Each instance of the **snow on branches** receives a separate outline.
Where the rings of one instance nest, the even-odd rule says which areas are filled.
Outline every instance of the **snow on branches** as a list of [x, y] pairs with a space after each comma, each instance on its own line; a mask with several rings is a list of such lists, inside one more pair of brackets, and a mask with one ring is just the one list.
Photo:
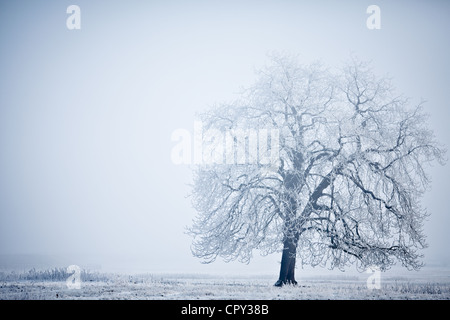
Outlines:
[[300, 65], [294, 58], [275, 57], [272, 64], [259, 72], [259, 78], [254, 86], [244, 91], [239, 100], [213, 109], [201, 116], [202, 123], [208, 128], [223, 130], [255, 129], [260, 130], [278, 129], [278, 158], [265, 165], [260, 163], [200, 165], [196, 167], [192, 199], [198, 214], [189, 231], [194, 238], [192, 249], [194, 255], [209, 263], [219, 256], [227, 260], [237, 259], [248, 263], [255, 248], [266, 254], [287, 249], [292, 260], [296, 257], [304, 264], [340, 267], [357, 261], [361, 269], [373, 264], [385, 270], [397, 260], [407, 267], [420, 268], [420, 249], [426, 246], [422, 225], [427, 212], [420, 206], [420, 197], [430, 183], [425, 168], [433, 160], [444, 161], [444, 150], [439, 147], [427, 125], [421, 105], [410, 107], [407, 99], [396, 95], [390, 81], [376, 77], [368, 64], [354, 61], [337, 72], [332, 72], [318, 64], [307, 66]]

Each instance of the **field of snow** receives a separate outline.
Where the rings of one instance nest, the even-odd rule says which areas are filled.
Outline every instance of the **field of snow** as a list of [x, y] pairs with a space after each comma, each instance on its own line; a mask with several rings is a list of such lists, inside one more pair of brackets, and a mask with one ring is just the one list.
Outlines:
[[41, 271], [31, 270], [27, 272], [0, 272], [0, 300], [49, 300], [62, 299], [66, 300], [77, 299], [88, 300], [92, 299], [121, 300], [161, 299], [166, 300], [212, 300], [216, 299], [227, 300], [257, 300], [342, 299], [347, 300], [354, 299], [363, 300], [399, 299], [403, 300], [418, 299], [431, 299], [435, 300], [450, 299], [450, 278], [447, 273], [436, 273], [412, 277], [383, 275], [380, 282], [380, 289], [369, 289], [366, 282], [368, 275], [363, 273], [356, 275], [324, 275], [316, 276], [307, 274], [300, 278], [298, 286], [273, 287], [275, 280], [274, 276], [226, 276], [190, 274], [153, 274], [131, 275], [94, 273], [82, 272], [81, 277], [81, 289], [70, 289], [65, 280], [68, 276], [63, 269], [52, 269]]

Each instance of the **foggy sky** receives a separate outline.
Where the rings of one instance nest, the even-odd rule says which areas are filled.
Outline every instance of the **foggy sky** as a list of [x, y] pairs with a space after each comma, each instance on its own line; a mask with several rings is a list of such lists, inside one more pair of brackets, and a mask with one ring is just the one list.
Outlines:
[[[215, 104], [233, 100], [241, 88], [250, 85], [256, 78], [255, 71], [269, 62], [268, 54], [275, 51], [296, 54], [307, 64], [318, 59], [328, 66], [339, 67], [353, 55], [372, 62], [375, 74], [391, 76], [398, 92], [410, 97], [412, 105], [426, 99], [425, 109], [430, 115], [430, 125], [439, 141], [448, 147], [450, 139], [448, 91], [450, 80], [450, 48], [448, 38], [450, 27], [450, 3], [446, 1], [132, 1], [29, 1], [19, 0], [0, 3], [0, 254], [36, 254], [73, 256], [88, 255], [98, 258], [123, 255], [135, 258], [148, 269], [178, 271], [207, 270], [190, 253], [191, 239], [183, 233], [195, 215], [188, 197], [191, 168], [171, 163], [171, 133], [178, 128], [193, 130], [195, 115]], [[422, 202], [430, 214], [425, 226], [429, 247], [424, 252], [428, 263], [450, 263], [448, 197], [449, 166], [436, 165], [431, 171], [432, 187]], [[366, 26], [367, 6], [377, 4], [381, 10], [381, 30], [369, 30]], [[68, 30], [66, 7], [76, 3], [81, 9], [81, 30]], [[258, 259], [252, 266], [257, 270], [278, 272], [275, 259]]]

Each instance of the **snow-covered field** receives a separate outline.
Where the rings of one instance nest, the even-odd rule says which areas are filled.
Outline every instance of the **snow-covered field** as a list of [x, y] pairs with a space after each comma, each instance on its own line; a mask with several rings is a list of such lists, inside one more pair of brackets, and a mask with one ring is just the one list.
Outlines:
[[137, 275], [86, 273], [81, 274], [81, 289], [70, 289], [65, 281], [67, 274], [57, 268], [53, 270], [21, 272], [23, 273], [0, 272], [0, 299], [24, 299], [28, 300], [39, 299], [134, 299], [160, 299], [169, 300], [173, 299], [194, 300], [198, 299], [207, 300], [219, 299], [230, 300], [237, 300], [308, 299], [431, 299], [450, 299], [450, 278], [447, 272], [443, 273], [424, 274], [420, 276], [382, 275], [379, 289], [370, 290], [367, 286], [367, 275], [363, 273], [356, 275], [306, 275], [298, 278], [299, 284], [295, 286], [273, 287], [275, 280], [274, 276], [227, 276], [190, 274], [147, 274]]

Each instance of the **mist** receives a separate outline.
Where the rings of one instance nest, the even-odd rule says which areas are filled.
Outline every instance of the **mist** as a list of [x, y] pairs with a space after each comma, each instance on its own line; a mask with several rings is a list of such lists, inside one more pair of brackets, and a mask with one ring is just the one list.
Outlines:
[[[215, 104], [235, 100], [242, 89], [252, 84], [257, 70], [268, 63], [268, 55], [274, 52], [297, 54], [305, 65], [318, 60], [333, 68], [338, 68], [353, 55], [372, 64], [375, 73], [391, 77], [399, 93], [411, 98], [411, 105], [425, 100], [425, 109], [430, 115], [429, 123], [439, 142], [448, 147], [450, 141], [448, 97], [450, 46], [448, 40], [450, 2], [376, 1], [381, 10], [381, 29], [370, 29], [366, 26], [368, 1], [244, 1], [75, 1], [59, 1], [41, 2], [20, 0], [0, 3], [0, 265], [20, 267], [36, 264], [76, 264], [111, 270], [125, 270], [133, 272], [177, 272], [276, 273], [281, 256], [259, 257], [258, 251], [250, 264], [216, 262], [204, 266], [190, 253], [191, 238], [184, 232], [195, 216], [189, 197], [192, 167], [173, 163], [170, 153], [175, 144], [171, 139], [172, 132], [180, 128], [193, 132], [195, 116]], [[429, 247], [423, 251], [425, 264], [444, 266], [450, 263], [448, 247], [450, 243], [447, 182], [450, 178], [449, 166], [436, 166], [430, 171], [431, 187], [422, 202], [430, 214], [425, 226]], [[74, 3], [80, 7], [81, 28], [71, 30], [66, 27], [67, 7]]]

